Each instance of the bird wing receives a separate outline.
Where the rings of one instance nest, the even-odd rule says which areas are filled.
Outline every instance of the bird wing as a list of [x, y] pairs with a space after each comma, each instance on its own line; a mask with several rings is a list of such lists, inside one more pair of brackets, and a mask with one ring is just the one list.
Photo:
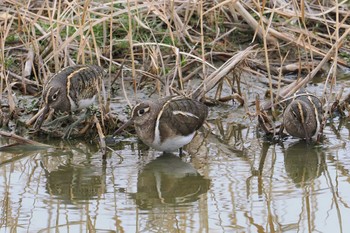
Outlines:
[[208, 107], [202, 103], [188, 98], [180, 97], [178, 98], [176, 97], [169, 100], [164, 106], [162, 110], [163, 111], [159, 121], [160, 132], [167, 132], [167, 130], [161, 130], [167, 127], [177, 135], [184, 135], [186, 136], [192, 133], [201, 127], [208, 114]]

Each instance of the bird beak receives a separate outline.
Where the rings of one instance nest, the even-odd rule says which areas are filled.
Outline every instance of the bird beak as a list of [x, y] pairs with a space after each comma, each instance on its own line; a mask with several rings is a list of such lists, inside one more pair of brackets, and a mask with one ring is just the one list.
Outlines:
[[309, 133], [307, 129], [307, 127], [305, 123], [302, 124], [304, 130], [306, 142], [309, 143], [311, 138], [309, 135]]
[[132, 124], [133, 124], [133, 119], [131, 118], [130, 120], [125, 123], [118, 129], [113, 133], [113, 136], [115, 136], [115, 135], [120, 133], [121, 132], [126, 128]]
[[40, 116], [39, 116], [34, 125], [34, 129], [36, 130], [40, 129], [40, 128], [42, 125], [45, 119], [45, 117], [49, 111], [50, 109], [48, 105], [47, 105], [43, 108], [42, 108]]

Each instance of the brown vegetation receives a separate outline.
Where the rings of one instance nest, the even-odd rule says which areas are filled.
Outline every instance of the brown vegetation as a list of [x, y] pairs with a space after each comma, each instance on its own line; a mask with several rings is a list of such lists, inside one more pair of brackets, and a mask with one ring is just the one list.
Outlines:
[[[108, 71], [107, 90], [104, 105], [104, 114], [101, 118], [93, 117], [90, 123], [96, 127], [101, 138], [116, 128], [117, 122], [110, 111], [110, 102], [121, 88], [126, 98], [128, 94], [125, 87], [131, 84], [134, 93], [147, 90], [147, 94], [158, 92], [162, 95], [176, 93], [191, 95], [215, 104], [219, 101], [235, 100], [247, 107], [249, 101], [255, 100], [256, 96], [245, 96], [244, 85], [256, 86], [257, 90], [268, 93], [269, 101], [264, 101], [257, 115], [264, 114], [264, 111], [307, 84], [320, 72], [324, 72], [324, 92], [316, 94], [323, 97], [327, 109], [346, 109], [349, 97], [342, 102], [342, 94], [334, 92], [340, 67], [348, 67], [350, 53], [349, 34], [350, 30], [349, 7], [347, 1], [338, 2], [330, 1], [286, 1], [282, 0], [266, 1], [172, 1], [96, 1], [4, 0], [0, 7], [0, 25], [1, 125], [18, 133], [24, 132], [21, 127], [11, 127], [26, 121], [40, 109], [40, 96], [43, 85], [51, 74], [69, 65], [78, 64], [97, 64], [103, 66]], [[32, 101], [21, 104], [23, 96]], [[292, 74], [292, 79], [285, 78], [285, 74]], [[329, 68], [325, 69], [325, 64], [330, 64]], [[230, 92], [222, 92], [226, 88]], [[261, 96], [258, 101], [264, 100]]]

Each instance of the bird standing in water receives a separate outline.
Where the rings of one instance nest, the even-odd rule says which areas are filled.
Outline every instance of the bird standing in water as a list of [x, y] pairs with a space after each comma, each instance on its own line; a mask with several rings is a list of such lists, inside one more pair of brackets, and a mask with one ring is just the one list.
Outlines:
[[203, 124], [208, 114], [208, 107], [204, 104], [198, 101], [182, 96], [170, 96], [154, 100], [149, 100], [139, 103], [133, 107], [130, 120], [118, 129], [114, 134], [114, 135], [119, 133], [129, 125], [134, 124], [138, 137], [147, 145], [159, 151], [171, 152], [177, 150], [190, 142], [193, 138], [196, 132]]
[[313, 138], [317, 138], [319, 134], [322, 129], [322, 116], [323, 114], [322, 103], [319, 98], [315, 96], [304, 91], [299, 91], [295, 96], [288, 104], [284, 111], [283, 116], [283, 124], [281, 128], [282, 132], [284, 127], [288, 133], [292, 136], [304, 139], [308, 142]]

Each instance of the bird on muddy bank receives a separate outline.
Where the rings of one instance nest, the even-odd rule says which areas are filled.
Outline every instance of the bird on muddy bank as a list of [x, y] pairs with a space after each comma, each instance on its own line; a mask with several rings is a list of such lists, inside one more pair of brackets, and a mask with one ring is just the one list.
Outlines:
[[[74, 112], [88, 107], [95, 103], [97, 95], [101, 90], [105, 73], [102, 67], [94, 65], [73, 65], [65, 68], [54, 74], [44, 86], [42, 96], [43, 108], [39, 111], [40, 113], [34, 125], [34, 129], [36, 130], [40, 129], [48, 114], [51, 110], [56, 116], [63, 116], [55, 120], [60, 121], [69, 117]], [[70, 137], [69, 136], [73, 128], [84, 119], [80, 119], [69, 126], [64, 136]]]

